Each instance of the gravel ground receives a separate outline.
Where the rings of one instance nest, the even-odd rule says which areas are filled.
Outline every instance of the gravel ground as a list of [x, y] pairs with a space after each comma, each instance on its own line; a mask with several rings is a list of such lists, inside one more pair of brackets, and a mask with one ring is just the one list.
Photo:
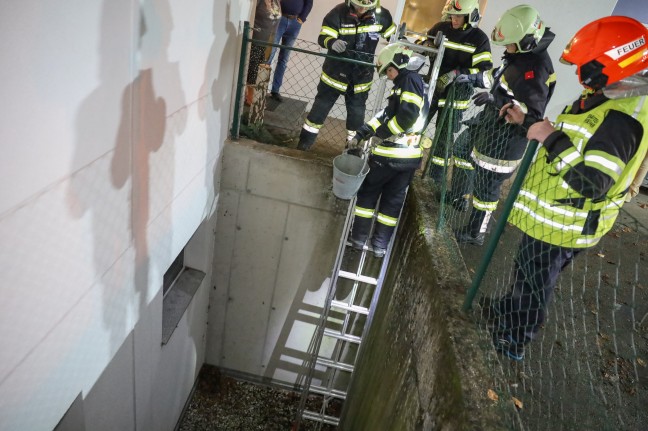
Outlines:
[[[183, 417], [180, 422], [179, 431], [251, 431], [255, 430], [270, 431], [291, 431], [300, 400], [300, 393], [279, 389], [238, 380], [221, 374], [216, 367], [205, 364], [202, 368], [198, 380], [197, 386]], [[303, 422], [299, 429], [303, 431], [309, 431], [317, 429], [316, 424], [309, 422]], [[320, 430], [329, 431], [335, 428], [328, 426], [323, 426]]]

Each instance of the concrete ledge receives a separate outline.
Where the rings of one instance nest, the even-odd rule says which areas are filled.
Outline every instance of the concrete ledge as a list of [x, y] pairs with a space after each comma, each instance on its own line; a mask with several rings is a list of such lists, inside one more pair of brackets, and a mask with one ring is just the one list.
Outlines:
[[500, 430], [513, 428], [518, 419], [515, 409], [509, 400], [493, 401], [487, 397], [488, 388], [496, 388], [495, 367], [489, 364], [497, 360], [488, 340], [480, 333], [470, 317], [461, 311], [466, 289], [470, 284], [467, 271], [454, 239], [447, 233], [434, 231], [437, 210], [422, 203], [433, 201], [426, 185], [416, 180], [411, 188], [389, 270], [371, 330], [359, 359], [340, 430]]

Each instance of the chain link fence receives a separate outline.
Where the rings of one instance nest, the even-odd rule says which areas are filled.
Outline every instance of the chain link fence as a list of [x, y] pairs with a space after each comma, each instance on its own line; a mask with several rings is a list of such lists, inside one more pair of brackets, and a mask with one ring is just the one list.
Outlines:
[[[427, 151], [420, 174], [435, 192], [433, 205], [438, 209], [437, 228], [449, 242], [457, 241], [473, 284], [469, 287], [465, 307], [483, 333], [483, 349], [492, 351], [500, 338], [508, 338], [509, 343], [531, 335], [533, 342], [507, 348], [522, 358], [514, 361], [502, 353], [493, 364], [493, 376], [505, 376], [485, 392], [494, 400], [509, 400], [517, 406], [519, 417], [502, 419], [503, 424], [511, 429], [534, 430], [643, 430], [648, 426], [648, 253], [647, 204], [630, 203], [639, 213], [621, 208], [615, 226], [594, 246], [583, 250], [560, 271], [560, 263], [570, 260], [570, 254], [556, 257], [556, 248], [544, 247], [524, 236], [521, 230], [508, 222], [509, 213], [524, 197], [520, 190], [537, 148], [525, 138], [525, 131], [500, 119], [498, 110], [489, 105], [477, 106], [470, 100], [475, 90], [465, 85], [452, 85], [425, 132]], [[237, 138], [240, 106], [240, 134], [264, 143], [296, 147], [300, 131], [315, 95], [325, 54], [317, 44], [298, 40], [292, 50], [281, 92], [283, 102], [267, 97], [273, 70], [262, 63], [258, 65], [261, 77], [252, 85], [258, 97], [249, 99], [250, 107], [244, 104], [245, 83], [240, 75], [233, 136]], [[342, 96], [330, 112], [313, 148], [321, 155], [334, 155], [343, 151], [347, 134], [345, 126], [346, 110]], [[369, 93], [365, 115], [366, 122], [383, 106], [390, 83], [376, 79]], [[528, 303], [523, 314], [510, 300], [511, 287], [524, 285], [529, 289], [524, 299]], [[502, 298], [509, 298], [509, 303], [492, 315]], [[557, 228], [551, 242], [560, 242], [561, 229]], [[241, 58], [243, 68], [251, 67], [244, 52]], [[258, 42], [244, 40], [244, 51]], [[552, 293], [541, 287], [556, 282]], [[510, 329], [512, 322], [517, 329], [513, 338]], [[535, 190], [543, 190], [542, 184], [535, 184]]]
[[[499, 119], [499, 111], [489, 106], [478, 107], [471, 102], [465, 110], [446, 109], [439, 112], [439, 126], [426, 167], [425, 176], [435, 190], [439, 208], [438, 229], [456, 239], [473, 282], [466, 299], [466, 308], [484, 334], [484, 350], [497, 348], [499, 361], [492, 364], [494, 376], [502, 372], [505, 378], [487, 392], [491, 398], [511, 400], [518, 408], [520, 421], [508, 423], [512, 429], [553, 430], [595, 429], [600, 430], [644, 430], [648, 423], [648, 281], [648, 213], [648, 198], [642, 196], [623, 207], [623, 196], [606, 203], [620, 212], [614, 227], [596, 244], [586, 249], [570, 249], [571, 223], [586, 213], [574, 215], [567, 208], [543, 207], [542, 202], [556, 185], [550, 180], [523, 183], [535, 156], [537, 143], [526, 141], [522, 130]], [[516, 144], [528, 149], [524, 158], [514, 163], [498, 162]], [[435, 161], [445, 162], [442, 177], [434, 181]], [[547, 243], [564, 244], [565, 248], [549, 247]], [[523, 234], [522, 230], [532, 233], [537, 240]], [[605, 216], [598, 223], [611, 223]], [[499, 198], [494, 191], [499, 187], [501, 191]], [[498, 172], [486, 172], [483, 166]], [[555, 282], [553, 293], [549, 287]]]

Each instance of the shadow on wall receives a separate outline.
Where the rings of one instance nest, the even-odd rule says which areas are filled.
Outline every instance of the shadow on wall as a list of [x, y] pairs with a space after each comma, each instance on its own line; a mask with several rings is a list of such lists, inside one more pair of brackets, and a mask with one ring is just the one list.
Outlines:
[[[204, 81], [200, 88], [198, 96], [198, 114], [200, 119], [205, 121], [207, 142], [205, 160], [207, 165], [211, 164], [212, 160], [220, 155], [228, 132], [230, 107], [233, 93], [232, 84], [235, 70], [237, 47], [237, 29], [231, 21], [231, 1], [228, 0], [225, 6], [225, 13], [222, 13], [221, 0], [214, 0], [213, 6], [212, 30], [214, 37], [205, 66]], [[206, 169], [205, 176], [205, 185], [208, 190], [213, 187], [214, 193], [214, 200], [205, 211], [209, 215], [214, 209], [220, 186], [221, 169], [220, 163], [216, 163], [210, 177]]]
[[[95, 282], [103, 284], [102, 305], [104, 327], [110, 331], [110, 352], [114, 353], [132, 328], [131, 319], [137, 320], [155, 292], [149, 290], [149, 271], [151, 250], [155, 250], [155, 262], [168, 262], [170, 258], [170, 235], [151, 235], [148, 228], [153, 218], [158, 226], [169, 226], [171, 219], [169, 202], [173, 199], [174, 157], [174, 136], [181, 133], [186, 123], [183, 113], [170, 119], [172, 123], [167, 128], [167, 104], [164, 98], [156, 94], [155, 81], [164, 82], [163, 90], [185, 106], [177, 63], [168, 62], [167, 55], [173, 23], [168, 2], [147, 0], [141, 4], [138, 49], [144, 66], [130, 84], [122, 90], [121, 115], [114, 139], [115, 145], [109, 167], [102, 164], [100, 159], [92, 163], [98, 166], [87, 166], [73, 177], [68, 196], [68, 205], [73, 216], [80, 218], [88, 212], [92, 223]], [[111, 56], [128, 54], [123, 52], [116, 54], [111, 35], [117, 14], [123, 13], [123, 8], [107, 0], [103, 2], [99, 52], [101, 61], [99, 65], [100, 85], [83, 101], [77, 116], [77, 137], [75, 159], [82, 160], [87, 144], [103, 137], [96, 135], [96, 122], [109, 121], [105, 104], [114, 95], [114, 66]], [[130, 228], [132, 244], [123, 244], [118, 238], [123, 228]], [[131, 274], [131, 262], [130, 245], [134, 249], [135, 272]], [[130, 178], [131, 194], [115, 192], [127, 186]], [[137, 310], [133, 300], [138, 297]], [[153, 152], [158, 154], [153, 163]]]
[[[298, 256], [290, 256], [290, 252], [282, 250], [282, 259], [288, 256], [288, 265], [300, 269], [295, 272], [301, 275], [292, 302], [289, 307], [273, 348], [267, 362], [263, 380], [269, 383], [278, 381], [290, 383], [301, 384], [307, 370], [302, 365], [310, 358], [308, 352], [313, 335], [323, 311], [322, 305], [325, 301], [330, 283], [330, 277], [344, 222], [344, 214], [328, 219], [318, 238], [314, 238], [309, 251], [301, 250]], [[284, 234], [288, 235], [296, 233], [289, 225]], [[349, 201], [336, 201], [339, 206], [347, 205]], [[311, 223], [316, 224], [323, 222], [323, 217]], [[308, 232], [313, 232], [315, 228], [309, 228]], [[273, 306], [273, 313], [277, 312]]]

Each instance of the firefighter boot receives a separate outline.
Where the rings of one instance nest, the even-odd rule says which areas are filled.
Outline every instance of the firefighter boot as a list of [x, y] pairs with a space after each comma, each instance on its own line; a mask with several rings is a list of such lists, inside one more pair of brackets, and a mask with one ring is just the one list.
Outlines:
[[466, 243], [478, 246], [482, 246], [485, 240], [485, 236], [484, 232], [490, 218], [490, 212], [478, 210], [473, 207], [470, 217], [468, 225], [455, 230], [455, 237], [458, 243], [462, 244]]
[[317, 134], [307, 131], [302, 128], [299, 139], [299, 142], [296, 148], [303, 151], [309, 150], [315, 142], [316, 138], [317, 138]]

